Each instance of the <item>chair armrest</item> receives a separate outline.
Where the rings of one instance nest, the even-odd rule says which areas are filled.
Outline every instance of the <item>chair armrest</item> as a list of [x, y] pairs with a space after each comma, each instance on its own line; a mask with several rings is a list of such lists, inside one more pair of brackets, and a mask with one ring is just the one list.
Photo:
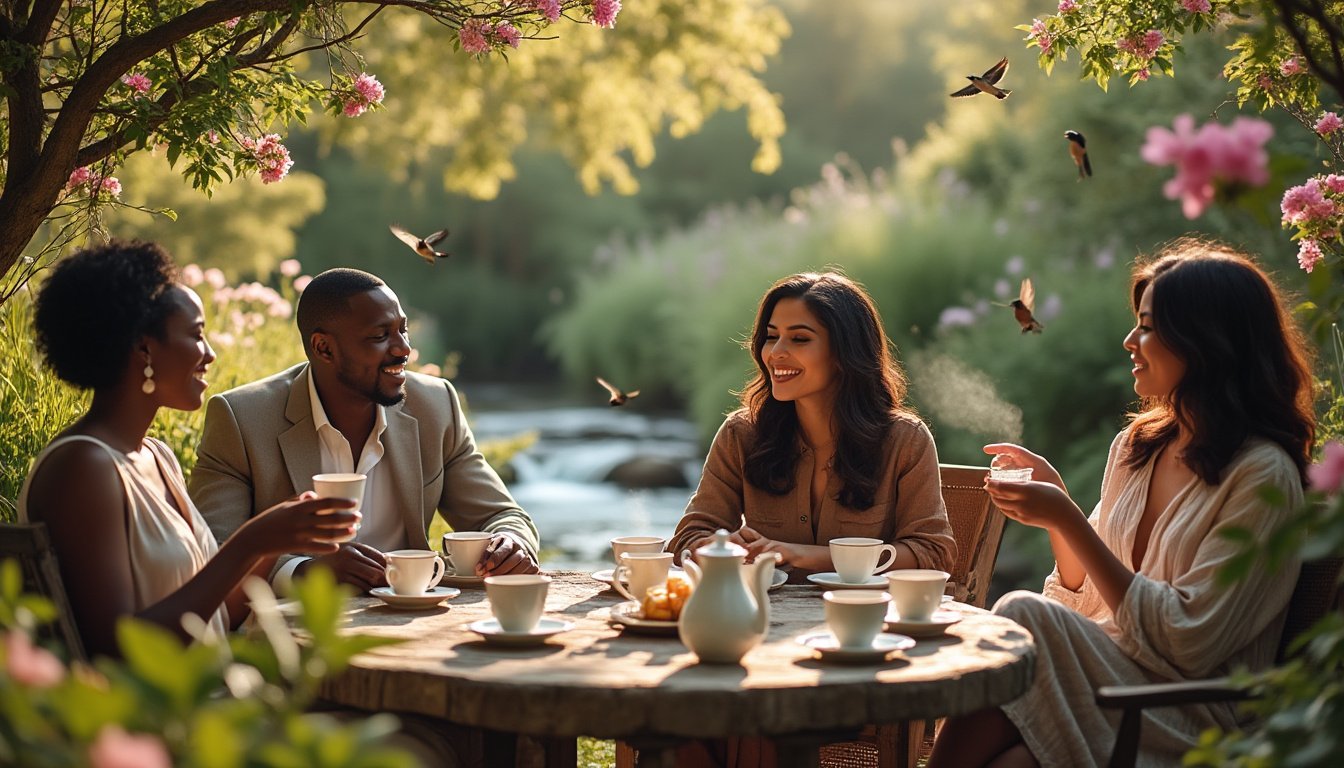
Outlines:
[[1235, 686], [1229, 678], [1223, 678], [1128, 686], [1104, 686], [1098, 689], [1095, 697], [1098, 705], [1104, 708], [1131, 710], [1155, 707], [1243, 700], [1251, 697], [1251, 692]]

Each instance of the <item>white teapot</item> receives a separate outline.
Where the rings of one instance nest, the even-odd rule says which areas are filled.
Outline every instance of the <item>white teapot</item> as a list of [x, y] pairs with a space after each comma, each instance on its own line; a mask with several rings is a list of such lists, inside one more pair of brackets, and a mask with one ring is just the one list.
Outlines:
[[750, 565], [744, 563], [746, 549], [728, 541], [728, 532], [721, 528], [713, 536], [713, 541], [695, 550], [698, 561], [693, 561], [689, 549], [682, 552], [682, 565], [693, 584], [693, 589], [681, 613], [678, 625], [680, 640], [704, 662], [734, 664], [764, 639], [769, 623], [769, 604], [768, 591], [779, 554], [773, 553], [759, 557]]

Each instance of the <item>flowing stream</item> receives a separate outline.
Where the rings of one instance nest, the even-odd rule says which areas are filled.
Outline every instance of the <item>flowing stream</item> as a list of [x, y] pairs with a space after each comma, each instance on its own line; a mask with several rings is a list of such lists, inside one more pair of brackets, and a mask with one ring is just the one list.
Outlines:
[[[527, 395], [521, 388], [501, 385], [465, 385], [472, 428], [479, 441], [536, 433], [536, 443], [511, 460], [516, 479], [508, 485], [511, 493], [536, 522], [541, 538], [545, 568], [589, 570], [611, 567], [610, 538], [623, 535], [671, 535], [702, 470], [704, 458], [693, 424], [676, 414], [651, 415], [639, 410], [637, 401], [623, 408], [553, 404]], [[614, 474], [632, 484], [677, 482], [679, 487], [627, 487], [608, 478]]]

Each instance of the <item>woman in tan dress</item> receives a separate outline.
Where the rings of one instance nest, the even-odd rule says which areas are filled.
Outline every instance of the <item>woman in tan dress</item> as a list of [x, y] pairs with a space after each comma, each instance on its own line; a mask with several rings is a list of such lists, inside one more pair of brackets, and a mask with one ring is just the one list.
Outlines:
[[695, 548], [719, 527], [732, 531], [732, 540], [748, 549], [748, 558], [775, 551], [794, 582], [811, 573], [834, 571], [827, 542], [842, 536], [872, 537], [896, 546], [895, 568], [948, 569], [955, 561], [955, 544], [941, 496], [936, 448], [927, 427], [903, 404], [907, 386], [871, 298], [858, 284], [837, 273], [809, 274], [781, 278], [761, 300], [749, 347], [759, 370], [742, 395], [742, 408], [729, 415], [715, 437], [698, 487], [667, 548], [675, 553]]
[[[1218, 245], [1182, 239], [1155, 260], [1136, 267], [1131, 295], [1137, 323], [1124, 340], [1142, 409], [1111, 446], [1099, 504], [1088, 519], [1071, 500], [1058, 473], [1046, 460], [1020, 447], [998, 443], [984, 449], [1033, 470], [1032, 482], [986, 482], [991, 497], [1010, 518], [1048, 530], [1057, 563], [1041, 595], [1017, 591], [1002, 598], [993, 609], [1030, 629], [1038, 648], [1034, 683], [1026, 694], [1007, 706], [949, 720], [936, 745], [929, 766], [1083, 766], [1104, 764], [1114, 744], [1119, 715], [1100, 711], [1094, 700], [1097, 687], [1183, 680], [1226, 673], [1235, 667], [1262, 668], [1272, 665], [1299, 565], [1294, 561], [1223, 588], [1214, 575], [1240, 548], [1222, 533], [1243, 528], [1262, 541], [1301, 504], [1303, 479], [1315, 433], [1307, 349], [1272, 281], [1250, 259]], [[1240, 723], [1233, 703], [1146, 710], [1139, 765], [1176, 765], [1207, 727], [1234, 728]], [[1270, 505], [1259, 494], [1268, 485], [1279, 489], [1287, 504]]]

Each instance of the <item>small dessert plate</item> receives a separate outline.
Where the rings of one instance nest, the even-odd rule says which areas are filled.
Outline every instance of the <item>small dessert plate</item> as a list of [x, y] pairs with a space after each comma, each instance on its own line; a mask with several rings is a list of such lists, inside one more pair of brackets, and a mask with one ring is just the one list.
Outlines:
[[928, 621], [903, 621], [894, 613], [894, 605], [885, 618], [885, 626], [889, 631], [896, 632], [916, 638], [930, 638], [944, 635], [950, 626], [962, 620], [962, 615], [954, 611], [942, 609], [936, 610]]
[[610, 617], [612, 622], [620, 625], [626, 630], [642, 634], [669, 636], [677, 634], [678, 621], [650, 620], [642, 618], [642, 607], [637, 603], [628, 601], [613, 606], [610, 610]]
[[459, 589], [437, 586], [420, 595], [398, 595], [389, 587], [380, 587], [370, 590], [369, 594], [377, 597], [391, 607], [402, 609], [422, 609], [434, 607], [446, 600], [461, 594]]
[[843, 663], [858, 663], [881, 662], [893, 651], [904, 650], [915, 646], [915, 641], [910, 637], [899, 634], [881, 633], [876, 636], [871, 646], [864, 648], [850, 648], [841, 646], [829, 630], [805, 635], [797, 638], [796, 642], [812, 650], [824, 661]]
[[856, 583], [844, 582], [836, 572], [822, 572], [807, 575], [807, 580], [818, 585], [833, 589], [886, 589], [888, 583], [886, 577], [881, 574], [870, 575], [865, 581]]
[[506, 632], [495, 618], [480, 620], [469, 624], [467, 628], [471, 631], [481, 635], [486, 642], [500, 645], [519, 646], [540, 645], [552, 636], [572, 629], [575, 625], [570, 621], [543, 617], [539, 621], [537, 627], [527, 632]]

